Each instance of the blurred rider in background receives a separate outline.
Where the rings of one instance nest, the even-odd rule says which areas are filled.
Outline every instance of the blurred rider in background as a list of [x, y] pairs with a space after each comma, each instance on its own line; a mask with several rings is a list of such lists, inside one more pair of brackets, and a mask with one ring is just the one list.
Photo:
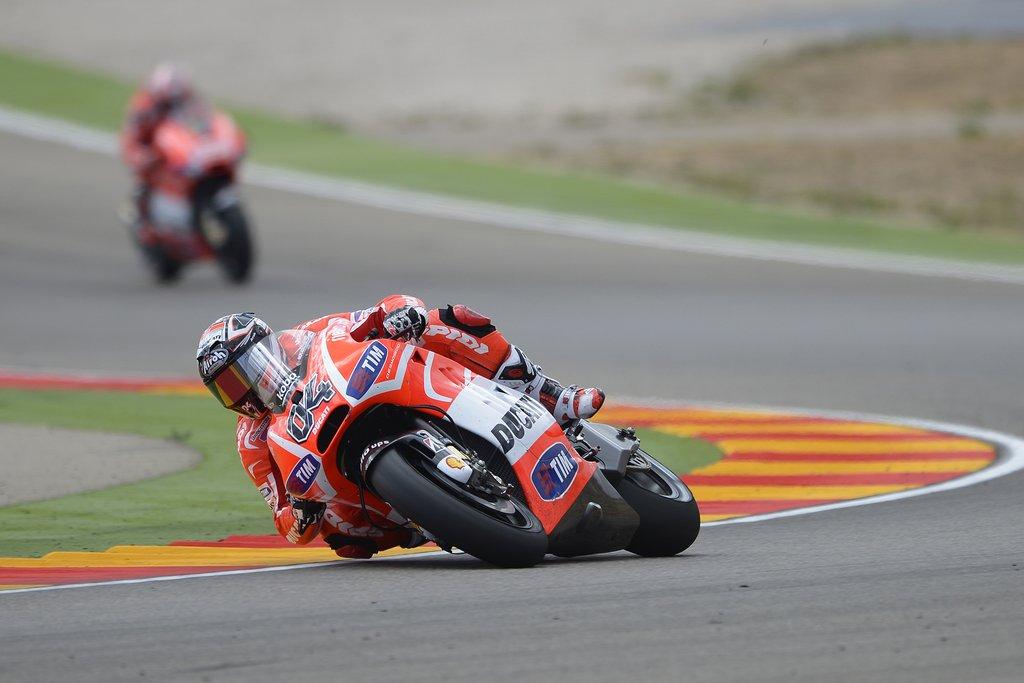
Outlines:
[[164, 119], [177, 109], [198, 101], [190, 75], [181, 67], [167, 62], [157, 66], [133, 96], [121, 131], [120, 142], [122, 159], [134, 172], [136, 180], [133, 202], [136, 214], [134, 221], [135, 229], [140, 231], [149, 221], [148, 211], [150, 191], [154, 173], [162, 160], [153, 145], [154, 133]]
[[285, 489], [289, 473], [279, 471], [267, 442], [271, 422], [283, 413], [310, 349], [316, 347], [314, 335], [327, 334], [340, 324], [356, 342], [376, 338], [400, 339], [459, 362], [476, 373], [528, 395], [540, 402], [560, 424], [595, 415], [604, 403], [605, 393], [597, 388], [562, 385], [535, 365], [520, 348], [508, 342], [490, 319], [460, 304], [428, 311], [420, 299], [405, 295], [390, 295], [373, 307], [361, 311], [337, 313], [305, 322], [277, 334], [253, 313], [237, 313], [218, 318], [202, 333], [197, 350], [198, 371], [205, 385], [223, 406], [238, 413], [237, 448], [244, 468], [271, 508], [278, 532], [293, 543], [307, 544], [319, 535], [340, 557], [367, 558], [377, 552], [398, 545], [410, 547], [423, 543], [423, 537], [404, 526], [382, 531], [389, 522], [364, 507], [359, 499], [323, 502], [292, 497]]

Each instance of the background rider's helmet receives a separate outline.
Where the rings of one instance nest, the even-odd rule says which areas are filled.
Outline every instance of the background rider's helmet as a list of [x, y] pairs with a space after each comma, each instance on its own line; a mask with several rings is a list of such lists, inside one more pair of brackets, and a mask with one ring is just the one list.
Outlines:
[[251, 312], [223, 316], [210, 325], [201, 335], [196, 354], [199, 373], [206, 387], [221, 404], [234, 411], [250, 417], [259, 417], [267, 412], [279, 410], [286, 402], [288, 389], [297, 382], [297, 377], [288, 366], [285, 354], [270, 326]]
[[189, 100], [193, 93], [191, 77], [185, 70], [175, 64], [165, 63], [157, 66], [150, 75], [146, 84], [146, 89], [156, 106], [165, 110], [181, 104]]

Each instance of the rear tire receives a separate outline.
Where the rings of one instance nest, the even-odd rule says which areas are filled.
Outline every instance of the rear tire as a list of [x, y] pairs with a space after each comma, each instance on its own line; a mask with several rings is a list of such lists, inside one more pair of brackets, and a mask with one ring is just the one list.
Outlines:
[[247, 220], [239, 205], [235, 204], [216, 212], [216, 218], [224, 228], [226, 236], [223, 243], [217, 250], [217, 257], [229, 281], [236, 284], [242, 284], [250, 279], [252, 266], [254, 259], [254, 251], [250, 232]]
[[[434, 474], [421, 468], [434, 466], [416, 452], [406, 455], [394, 446], [377, 455], [366, 477], [372, 489], [397, 511], [445, 542], [491, 564], [501, 567], [529, 567], [541, 561], [547, 552], [548, 540], [540, 522], [525, 505], [511, 497], [521, 524], [517, 526], [510, 521], [503, 521], [461, 499], [431, 478]], [[437, 471], [437, 476], [446, 476]]]
[[640, 515], [640, 525], [626, 549], [640, 556], [653, 557], [663, 557], [679, 554], [692, 545], [700, 532], [700, 518], [698, 506], [690, 491], [677, 475], [648, 454], [643, 454], [651, 465], [650, 471], [628, 471], [616, 488], [629, 505]]

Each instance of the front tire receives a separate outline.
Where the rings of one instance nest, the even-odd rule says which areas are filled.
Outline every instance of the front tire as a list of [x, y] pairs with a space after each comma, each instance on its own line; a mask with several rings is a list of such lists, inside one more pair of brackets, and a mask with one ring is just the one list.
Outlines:
[[173, 283], [180, 279], [181, 274], [184, 264], [168, 255], [164, 250], [159, 247], [153, 246], [148, 248], [146, 257], [149, 263], [155, 279], [158, 284], [164, 285]]
[[176, 282], [180, 277], [185, 264], [179, 260], [174, 258], [159, 244], [143, 244], [138, 237], [137, 228], [133, 225], [129, 230], [133, 241], [143, 258], [147, 267], [152, 274], [156, 283], [164, 285]]
[[651, 466], [650, 470], [629, 470], [616, 487], [624, 499], [640, 516], [640, 525], [626, 549], [638, 555], [648, 557], [663, 557], [679, 554], [692, 545], [700, 532], [700, 516], [698, 506], [690, 491], [677, 475], [645, 452], [640, 451]]
[[239, 204], [235, 204], [220, 210], [216, 213], [216, 218], [221, 224], [225, 231], [225, 238], [223, 243], [217, 250], [217, 257], [229, 281], [236, 284], [242, 284], [250, 279], [252, 266], [254, 259], [254, 251], [248, 222]]
[[416, 453], [404, 454], [398, 445], [378, 454], [366, 475], [371, 488], [397, 511], [445, 542], [491, 564], [501, 567], [530, 567], [542, 560], [547, 551], [548, 540], [540, 522], [526, 506], [514, 498], [508, 499], [516, 511], [506, 519], [471, 504], [470, 500], [458, 497], [457, 487], [437, 478], [446, 476], [434, 468], [433, 464]]

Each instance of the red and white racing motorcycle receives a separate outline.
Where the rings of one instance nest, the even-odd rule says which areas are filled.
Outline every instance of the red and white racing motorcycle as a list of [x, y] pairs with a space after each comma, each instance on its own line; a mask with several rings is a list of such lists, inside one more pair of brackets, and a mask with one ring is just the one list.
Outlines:
[[[281, 473], [288, 473], [285, 486], [292, 497], [329, 502], [334, 499], [357, 500], [395, 524], [414, 525], [447, 550], [455, 547], [497, 566], [520, 567], [536, 564], [548, 552], [564, 557], [626, 549], [643, 556], [667, 556], [682, 552], [695, 541], [701, 526], [697, 503], [681, 479], [642, 449], [633, 431], [579, 420], [562, 429], [536, 400], [477, 375], [455, 361], [405, 342], [381, 339], [356, 342], [349, 334], [350, 323], [340, 320], [309, 339], [309, 353], [287, 388], [291, 396], [269, 426], [268, 443]], [[273, 335], [261, 341], [269, 355], [278, 341]]]
[[235, 186], [237, 169], [246, 152], [246, 141], [242, 132], [227, 114], [198, 103], [177, 109], [159, 125], [154, 133], [153, 146], [160, 158], [148, 199], [149, 225], [137, 225], [132, 217], [127, 217], [136, 242], [158, 282], [169, 282], [178, 278], [184, 266], [193, 261], [217, 260], [230, 281], [239, 283], [249, 279], [253, 258], [252, 236]]

